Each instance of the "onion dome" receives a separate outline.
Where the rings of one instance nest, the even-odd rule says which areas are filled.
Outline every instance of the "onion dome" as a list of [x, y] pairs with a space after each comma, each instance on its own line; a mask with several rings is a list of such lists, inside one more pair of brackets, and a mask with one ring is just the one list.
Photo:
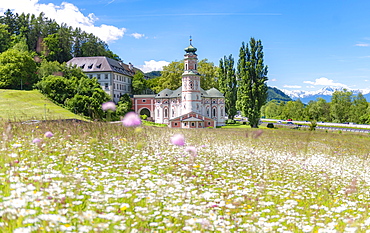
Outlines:
[[191, 53], [189, 52], [194, 53], [198, 50], [196, 48], [192, 46], [192, 39], [190, 39], [190, 45], [188, 47], [184, 49], [186, 51], [184, 52]]

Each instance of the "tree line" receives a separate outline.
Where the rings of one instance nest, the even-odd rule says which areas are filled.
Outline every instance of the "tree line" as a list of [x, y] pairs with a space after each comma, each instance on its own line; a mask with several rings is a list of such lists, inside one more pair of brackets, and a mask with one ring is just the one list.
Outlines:
[[18, 13], [14, 14], [11, 10], [7, 10], [2, 17], [0, 15], [0, 53], [5, 51], [12, 47], [17, 43], [23, 39], [26, 43], [27, 49], [37, 55], [50, 61], [57, 61], [61, 63], [66, 62], [74, 57], [103, 56], [109, 57], [118, 60], [120, 60], [119, 56], [110, 51], [107, 44], [97, 37], [90, 33], [83, 31], [79, 28], [74, 28], [62, 23], [62, 24], [55, 23], [55, 20], [45, 17], [43, 12], [37, 16], [33, 14], [27, 14], [23, 13], [19, 15]]
[[[65, 63], [73, 57], [90, 56], [104, 56], [119, 60], [121, 59], [108, 49], [107, 44], [92, 34], [87, 33], [78, 28], [73, 28], [63, 24], [59, 25], [54, 20], [46, 18], [43, 13], [38, 16], [23, 13], [19, 15], [8, 10], [0, 18], [0, 88], [28, 90], [35, 88], [50, 99], [55, 103], [66, 108], [75, 113], [83, 115], [93, 119], [106, 119], [107, 113], [102, 111], [102, 104], [110, 100], [110, 96], [101, 89], [100, 85], [96, 79], [90, 79], [84, 74], [80, 68], [67, 66]], [[117, 107], [117, 111], [109, 115], [111, 119], [117, 119], [131, 109], [132, 105], [131, 101], [128, 95], [121, 97]]]
[[322, 98], [319, 98], [315, 101], [311, 101], [306, 105], [299, 100], [285, 102], [271, 101], [262, 107], [262, 115], [267, 118], [280, 119], [291, 119], [305, 121], [317, 121], [341, 123], [350, 122], [361, 124], [370, 124], [370, 105], [361, 93], [354, 95], [353, 92], [346, 90], [334, 92], [330, 102], [328, 102]]

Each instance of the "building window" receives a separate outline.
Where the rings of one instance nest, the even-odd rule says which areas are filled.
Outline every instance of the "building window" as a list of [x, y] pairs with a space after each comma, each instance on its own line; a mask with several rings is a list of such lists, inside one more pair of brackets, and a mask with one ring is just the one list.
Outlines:
[[168, 109], [164, 109], [164, 117], [167, 118], [168, 116]]
[[177, 126], [178, 125], [175, 121], [174, 125]]
[[194, 121], [193, 123], [192, 121], [191, 126], [194, 127], [195, 125]]
[[141, 101], [144, 103], [147, 101], [144, 99]]
[[108, 89], [108, 83], [105, 83], [105, 89]]
[[100, 79], [100, 74], [97, 74], [97, 79]]
[[211, 125], [210, 121], [209, 123], [208, 121], [208, 125]]
[[202, 123], [199, 123], [199, 127], [202, 127]]
[[105, 79], [108, 79], [108, 74], [105, 74]]
[[216, 115], [216, 109], [214, 107], [213, 112], [213, 117], [217, 116]]
[[90, 74], [89, 77], [91, 80], [93, 77], [93, 75]]
[[184, 123], [184, 126], [187, 126], [187, 123]]

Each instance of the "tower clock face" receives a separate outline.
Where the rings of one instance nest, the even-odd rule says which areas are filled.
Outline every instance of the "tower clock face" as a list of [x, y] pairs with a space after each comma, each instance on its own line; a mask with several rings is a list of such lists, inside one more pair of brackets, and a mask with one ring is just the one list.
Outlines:
[[192, 90], [194, 89], [194, 84], [193, 80], [189, 80], [188, 87], [191, 91]]

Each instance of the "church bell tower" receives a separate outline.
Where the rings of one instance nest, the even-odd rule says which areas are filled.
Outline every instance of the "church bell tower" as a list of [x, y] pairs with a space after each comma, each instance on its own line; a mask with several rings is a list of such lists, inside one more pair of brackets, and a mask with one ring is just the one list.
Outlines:
[[202, 109], [201, 108], [201, 102], [200, 75], [197, 70], [197, 64], [198, 60], [196, 52], [198, 50], [192, 46], [192, 39], [190, 39], [190, 45], [184, 49], [186, 53], [184, 56], [184, 72], [182, 75], [182, 113], [185, 114], [191, 112], [201, 113]]

